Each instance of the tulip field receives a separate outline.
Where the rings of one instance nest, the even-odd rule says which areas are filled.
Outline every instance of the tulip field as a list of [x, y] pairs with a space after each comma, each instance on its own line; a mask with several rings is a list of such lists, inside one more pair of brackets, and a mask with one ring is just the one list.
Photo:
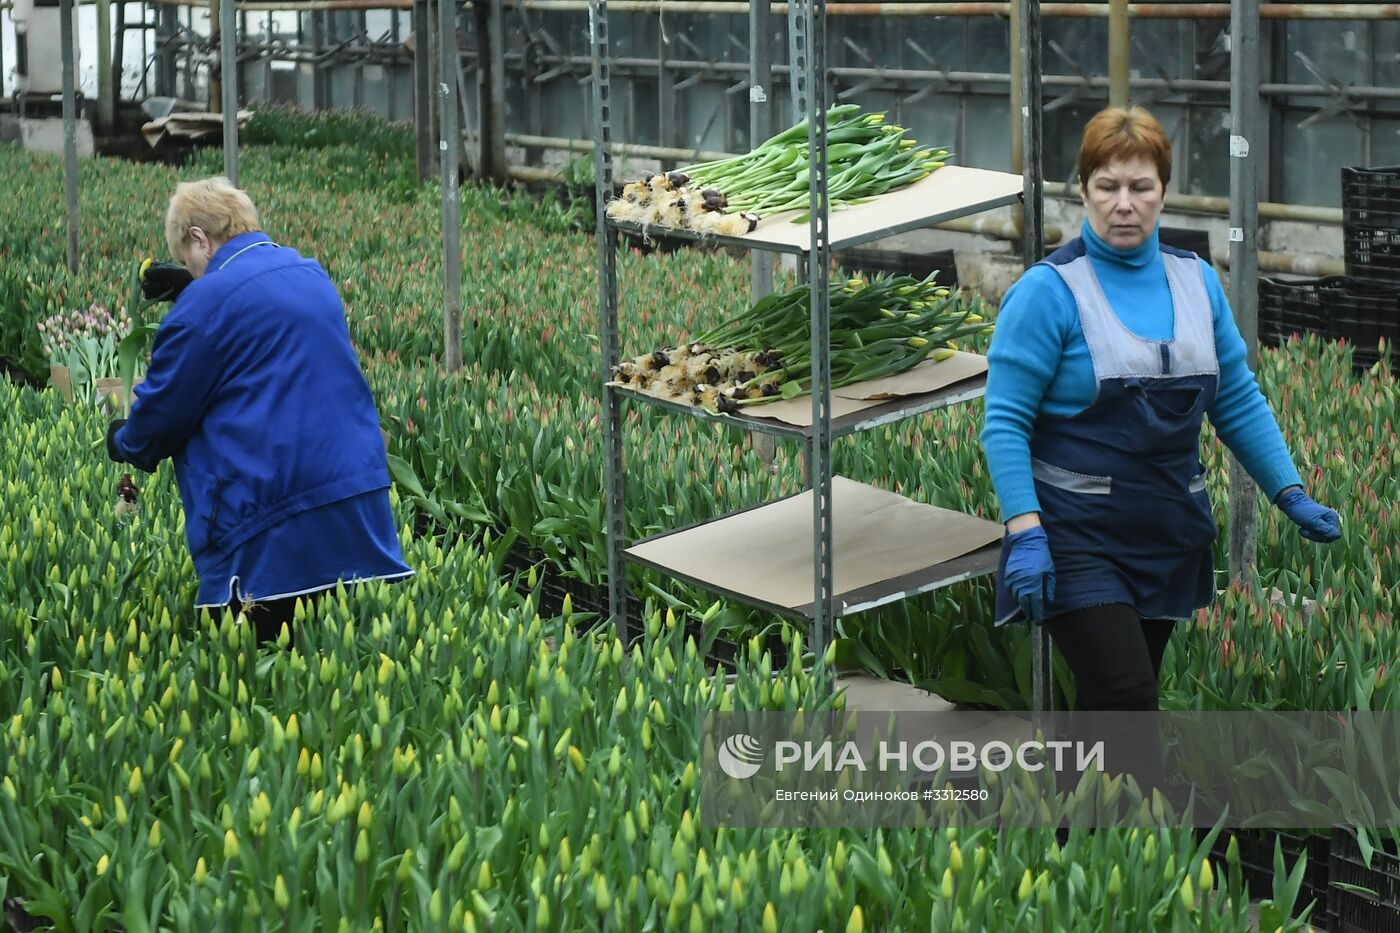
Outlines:
[[[418, 188], [403, 132], [355, 115], [315, 119], [260, 114], [247, 131], [241, 176], [271, 237], [320, 260], [336, 283], [390, 443], [404, 555], [416, 577], [330, 597], [299, 621], [294, 648], [257, 647], [248, 626], [192, 610], [196, 584], [172, 470], [136, 476], [140, 507], [133, 517], [114, 511], [122, 472], [99, 452], [108, 414], [42, 386], [48, 367], [40, 321], [99, 305], [117, 319], [139, 260], [163, 255], [162, 210], [177, 181], [220, 172], [217, 150], [182, 168], [96, 160], [82, 164], [83, 266], [76, 276], [65, 270], [61, 161], [0, 146], [0, 354], [12, 374], [0, 384], [0, 903], [0, 919], [66, 930], [997, 930], [1305, 930], [1309, 916], [1298, 867], [1279, 856], [1272, 885], [1245, 887], [1239, 862], [1190, 830], [1071, 831], [737, 830], [711, 826], [699, 805], [699, 714], [708, 709], [824, 709], [844, 702], [819, 693], [814, 670], [859, 667], [983, 707], [1024, 709], [1030, 692], [1030, 643], [1024, 628], [993, 629], [990, 583], [977, 580], [841, 622], [832, 651], [814, 658], [786, 623], [647, 572], [630, 580], [641, 632], [635, 640], [580, 608], [544, 603], [544, 574], [590, 591], [605, 582], [595, 244], [554, 201], [527, 192], [463, 186], [463, 364], [458, 374], [441, 372], [441, 222], [435, 188]], [[1177, 630], [1163, 665], [1163, 706], [1184, 709], [1400, 709], [1396, 581], [1400, 581], [1400, 391], [1387, 364], [1355, 374], [1347, 348], [1310, 339], [1262, 352], [1261, 377], [1312, 496], [1341, 512], [1343, 539], [1326, 549], [1311, 544], [1262, 499], [1256, 577]], [[800, 490], [798, 450], [780, 445], [771, 471], [741, 431], [631, 407], [625, 419], [627, 530], [635, 538]], [[837, 444], [836, 472], [943, 507], [998, 518], [979, 439], [981, 406], [929, 413]], [[641, 353], [712, 326], [747, 303], [749, 259], [717, 250], [619, 257], [623, 353]], [[1225, 528], [1226, 452], [1211, 438], [1206, 453], [1218, 523]], [[729, 670], [706, 659], [717, 641], [736, 648]], [[527, 574], [504, 569], [521, 552], [539, 565]]]

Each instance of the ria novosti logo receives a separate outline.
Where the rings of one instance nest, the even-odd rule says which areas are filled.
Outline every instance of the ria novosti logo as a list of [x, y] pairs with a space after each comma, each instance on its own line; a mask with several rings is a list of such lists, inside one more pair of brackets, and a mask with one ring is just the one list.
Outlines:
[[725, 740], [720, 746], [717, 752], [718, 763], [725, 774], [734, 779], [747, 779], [753, 777], [760, 769], [765, 757], [762, 747], [753, 736], [743, 733], [736, 733]]

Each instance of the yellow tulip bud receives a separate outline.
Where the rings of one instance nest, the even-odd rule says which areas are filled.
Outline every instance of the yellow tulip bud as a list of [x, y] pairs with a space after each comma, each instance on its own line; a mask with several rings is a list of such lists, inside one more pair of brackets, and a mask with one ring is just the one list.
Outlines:
[[469, 839], [465, 836], [457, 842], [449, 853], [447, 861], [447, 867], [450, 872], [455, 872], [459, 871], [464, 861]]
[[109, 866], [109, 855], [103, 854], [96, 864], [96, 875], [100, 877], [105, 874]]
[[857, 903], [853, 908], [849, 918], [846, 933], [863, 933], [864, 929], [863, 910]]
[[1208, 858], [1204, 858], [1202, 863], [1199, 876], [1199, 885], [1200, 889], [1203, 894], [1212, 890], [1214, 885], [1214, 876], [1212, 867]]
[[133, 797], [139, 795], [142, 789], [142, 776], [140, 766], [133, 769], [128, 785], [128, 791]]
[[1034, 884], [1034, 879], [1028, 867], [1024, 872], [1018, 888], [1017, 895], [1019, 901], [1023, 902], [1027, 900], [1033, 892]]
[[239, 841], [233, 830], [230, 829], [226, 831], [224, 842], [224, 855], [226, 859], [231, 860], [238, 858], [239, 854]]
[[161, 842], [161, 822], [157, 819], [152, 825], [148, 835], [148, 844], [151, 849], [159, 849]]
[[274, 886], [274, 902], [279, 909], [284, 911], [287, 910], [290, 904], [290, 899], [287, 887], [284, 878], [282, 874], [278, 874], [275, 879]]
[[204, 857], [200, 857], [197, 861], [193, 876], [193, 880], [196, 886], [202, 885], [207, 878], [207, 868]]
[[354, 852], [354, 860], [356, 864], [365, 864], [369, 859], [370, 852], [368, 835], [366, 831], [360, 830]]

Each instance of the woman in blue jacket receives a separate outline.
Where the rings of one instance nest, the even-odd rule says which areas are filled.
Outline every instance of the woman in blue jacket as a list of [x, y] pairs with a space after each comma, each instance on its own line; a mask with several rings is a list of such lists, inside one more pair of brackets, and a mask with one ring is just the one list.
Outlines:
[[199, 578], [197, 607], [245, 609], [261, 640], [276, 639], [284, 622], [290, 627], [295, 601], [346, 582], [407, 577], [413, 573], [403, 560], [388, 495], [390, 479], [376, 408], [353, 349], [342, 304], [330, 278], [318, 263], [272, 241], [259, 230], [257, 212], [248, 196], [221, 177], [178, 185], [164, 223], [169, 249], [188, 271], [168, 281], [178, 296], [156, 333], [145, 381], [137, 387], [128, 420], [115, 422], [108, 431], [109, 457], [152, 473], [163, 458], [171, 457], [184, 507], [186, 537]]
[[1338, 515], [1307, 497], [1278, 425], [1246, 362], [1246, 349], [1216, 274], [1207, 260], [1158, 242], [1158, 221], [1171, 171], [1171, 147], [1159, 123], [1144, 109], [1109, 108], [1096, 115], [1085, 128], [1079, 159], [1081, 194], [1087, 214], [1080, 236], [1026, 272], [1003, 300], [991, 346], [982, 442], [1007, 528], [998, 575], [997, 624], [1019, 619], [1045, 623], [1074, 675], [1080, 710], [1157, 710], [1160, 663], [1175, 622], [1211, 603], [1215, 590], [1212, 544], [1216, 535], [1199, 450], [1204, 415], [1262, 490], [1312, 541], [1333, 541], [1340, 535]]

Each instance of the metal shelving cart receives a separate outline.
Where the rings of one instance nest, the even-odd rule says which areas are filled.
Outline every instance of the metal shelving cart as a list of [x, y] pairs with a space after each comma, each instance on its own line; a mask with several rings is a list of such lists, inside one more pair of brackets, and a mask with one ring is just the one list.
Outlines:
[[[608, 382], [620, 357], [616, 267], [617, 235], [642, 232], [637, 226], [608, 219], [604, 208], [613, 188], [608, 0], [591, 0], [589, 10], [592, 54], [601, 348], [610, 614], [619, 625], [628, 625], [626, 567], [631, 560], [727, 597], [811, 624], [810, 646], [820, 654], [829, 644], [835, 619], [995, 571], [1002, 526], [956, 512], [937, 508], [831, 473], [832, 440], [981, 396], [985, 388], [985, 372], [933, 391], [834, 415], [830, 365], [829, 278], [833, 251], [1022, 201], [1031, 183], [1019, 175], [949, 165], [915, 184], [834, 214], [827, 208], [824, 0], [801, 0], [788, 5], [795, 104], [806, 116], [812, 181], [808, 224], [793, 224], [786, 217], [766, 218], [747, 236], [704, 238], [704, 242], [796, 256], [801, 277], [811, 285], [811, 357], [813, 361], [810, 427], [760, 417], [712, 414], [701, 408], [659, 399]], [[806, 491], [628, 544], [624, 516], [622, 405], [630, 400], [806, 444]], [[1043, 242], [1037, 189], [1025, 210], [1028, 256], [1038, 258]], [[1049, 692], [1048, 650], [1042, 628], [1035, 639], [1036, 707]], [[723, 572], [695, 570], [686, 560], [687, 553], [730, 554]], [[1038, 168], [1038, 106], [1029, 106], [1027, 113], [1029, 165]], [[1021, 0], [1022, 29], [1038, 47], [1038, 19], [1034, 4]], [[810, 529], [811, 551], [775, 561]], [[665, 236], [698, 240], [692, 232], [667, 228]], [[1038, 103], [1038, 75], [1025, 78], [1035, 96], [1025, 100]], [[962, 542], [949, 552], [949, 539]], [[874, 540], [893, 543], [870, 548]]]

